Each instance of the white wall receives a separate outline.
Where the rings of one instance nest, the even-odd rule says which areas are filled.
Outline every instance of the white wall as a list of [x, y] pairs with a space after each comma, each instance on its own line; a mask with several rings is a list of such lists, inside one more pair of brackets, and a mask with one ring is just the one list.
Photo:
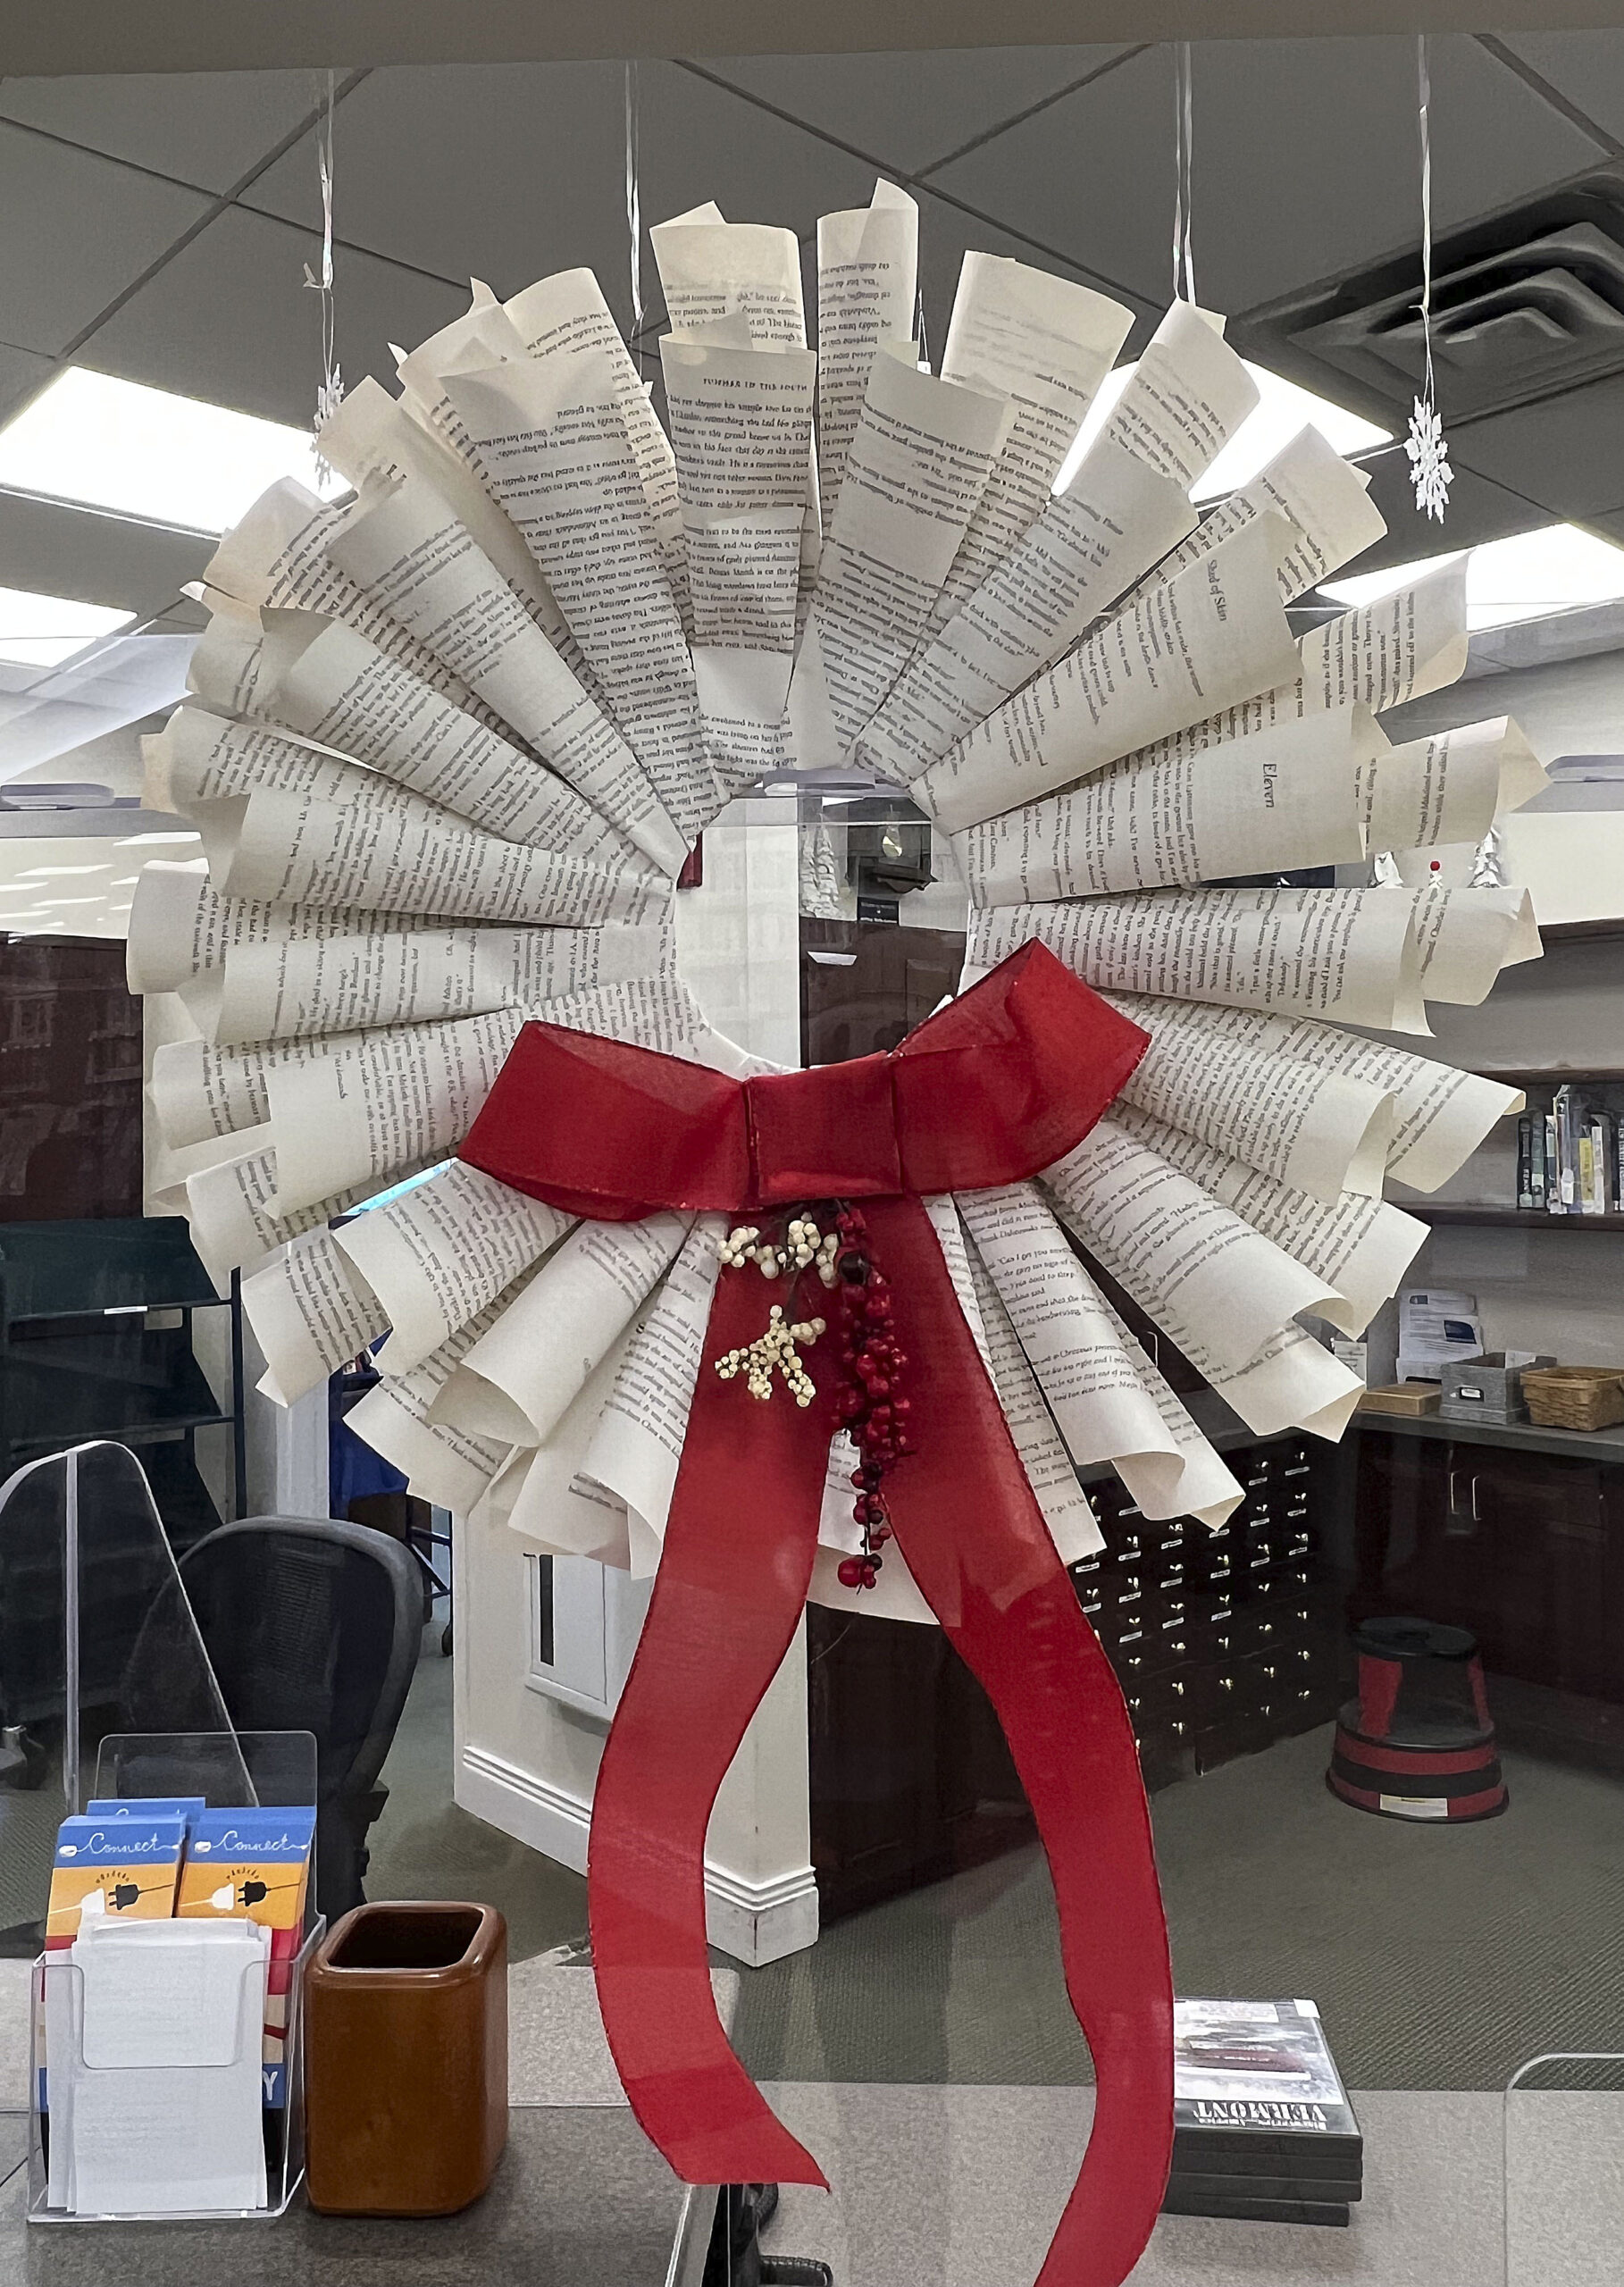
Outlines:
[[[608, 1716], [535, 1680], [532, 1561], [517, 1537], [497, 1526], [476, 1533], [456, 1522], [456, 1796], [462, 1806], [561, 1863], [584, 1871], [590, 1806]], [[704, 886], [678, 897], [678, 941], [682, 971], [713, 1023], [743, 1048], [788, 1065], [799, 1063], [799, 957], [795, 800], [786, 795], [739, 803], [704, 834]], [[756, 1965], [813, 1944], [817, 1933], [817, 1899], [809, 1854], [804, 1629], [749, 1729], [718, 1798], [707, 1846], [707, 1906], [712, 1942], [738, 1959]], [[604, 1577], [612, 1677], [616, 1627], [629, 1635], [640, 1613], [641, 1587], [611, 1572]]]

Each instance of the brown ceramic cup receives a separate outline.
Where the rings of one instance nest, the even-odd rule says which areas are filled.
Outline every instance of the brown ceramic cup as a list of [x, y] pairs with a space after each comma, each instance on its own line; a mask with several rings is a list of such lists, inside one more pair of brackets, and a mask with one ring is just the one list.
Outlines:
[[505, 2146], [507, 2125], [506, 1929], [502, 1914], [487, 1906], [463, 1903], [404, 1902], [362, 1905], [343, 1917], [322, 1941], [307, 1973], [304, 1996], [307, 2195], [313, 2207], [323, 2213], [407, 2216], [453, 2214], [478, 2199], [489, 2186]]

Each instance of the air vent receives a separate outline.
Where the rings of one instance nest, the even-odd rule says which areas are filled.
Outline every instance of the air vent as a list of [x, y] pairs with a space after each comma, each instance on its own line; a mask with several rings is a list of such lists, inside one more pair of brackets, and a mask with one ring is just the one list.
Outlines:
[[[1624, 172], [1610, 169], [1443, 237], [1435, 243], [1433, 272], [1434, 353], [1441, 395], [1455, 420], [1474, 418], [1624, 371]], [[1326, 389], [1327, 374], [1349, 378], [1391, 407], [1405, 407], [1423, 378], [1424, 356], [1419, 306], [1421, 278], [1419, 247], [1254, 312], [1243, 330], [1247, 351], [1311, 386]]]

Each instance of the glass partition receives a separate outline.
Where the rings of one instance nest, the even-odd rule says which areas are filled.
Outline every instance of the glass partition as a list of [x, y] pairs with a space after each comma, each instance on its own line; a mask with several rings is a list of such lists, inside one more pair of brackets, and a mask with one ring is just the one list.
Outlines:
[[[251, 1780], [139, 1462], [116, 1443], [95, 1443], [27, 1464], [0, 1487], [0, 1950], [28, 1957], [38, 1950], [57, 1827], [96, 1796], [98, 1755], [105, 1738], [132, 1730], [208, 1735], [220, 1802], [251, 1802]], [[110, 1792], [160, 1791], [120, 1783]]]
[[1618, 2278], [1624, 2241], [1624, 2053], [1590, 2052], [1538, 2057], [1519, 2069], [1507, 2089], [1504, 2109], [1505, 2287], [1607, 2287]]

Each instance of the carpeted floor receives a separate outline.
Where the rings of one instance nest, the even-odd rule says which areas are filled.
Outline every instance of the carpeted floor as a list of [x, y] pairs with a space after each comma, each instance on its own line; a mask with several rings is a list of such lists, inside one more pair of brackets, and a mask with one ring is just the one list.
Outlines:
[[[1525, 2059], [1548, 2048], [1624, 2049], [1624, 1785], [1598, 1776], [1508, 1754], [1511, 1808], [1503, 1819], [1451, 1831], [1371, 1819], [1340, 1805], [1322, 1786], [1329, 1735], [1318, 1731], [1157, 1795], [1152, 1805], [1179, 1990], [1195, 1995], [1310, 1995], [1318, 2002], [1347, 2082], [1364, 2089], [1497, 2090]], [[815, 1949], [745, 1975], [736, 2039], [759, 2078], [801, 2082], [1042, 2085], [1085, 2082], [1088, 2057], [1062, 1993], [1051, 1898], [1041, 1855], [1030, 1849], [829, 1928]], [[374, 1834], [372, 1895], [478, 1895], [507, 1914], [516, 1959], [579, 1941], [585, 1927], [584, 1884], [449, 1802], [450, 1663], [426, 1655], [386, 1773], [392, 1798]]]
[[370, 1897], [468, 1897], [498, 1906], [508, 1923], [510, 1959], [521, 1960], [579, 1941], [584, 1945], [587, 1923], [584, 1881], [458, 1807], [452, 1799], [453, 1662], [439, 1654], [439, 1622], [428, 1630], [405, 1713], [381, 1775], [390, 1795], [384, 1813], [369, 1835], [371, 1863], [365, 1884]]

